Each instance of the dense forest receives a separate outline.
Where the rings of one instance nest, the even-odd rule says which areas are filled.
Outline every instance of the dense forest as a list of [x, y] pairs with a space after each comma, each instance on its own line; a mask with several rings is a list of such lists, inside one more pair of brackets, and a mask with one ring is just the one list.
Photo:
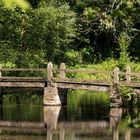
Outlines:
[[56, 64], [59, 64], [60, 62], [64, 62], [68, 65], [85, 64], [90, 64], [101, 63], [105, 61], [112, 60], [118, 61], [122, 63], [129, 63], [127, 62], [139, 63], [140, 59], [140, 0], [28, 0], [28, 2], [22, 1], [19, 3], [13, 0], [4, 0], [6, 1], [0, 0], [0, 62], [3, 66], [8, 67], [46, 67], [47, 63], [51, 61]]

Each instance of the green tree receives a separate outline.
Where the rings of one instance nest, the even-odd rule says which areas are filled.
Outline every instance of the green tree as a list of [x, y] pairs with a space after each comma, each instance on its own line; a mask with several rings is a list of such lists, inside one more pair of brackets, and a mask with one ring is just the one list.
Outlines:
[[18, 67], [31, 67], [35, 66], [40, 67], [47, 64], [48, 61], [58, 62], [65, 58], [65, 54], [70, 48], [70, 44], [73, 40], [76, 34], [75, 19], [75, 13], [71, 11], [67, 4], [58, 5], [51, 3], [41, 2], [38, 8], [32, 9], [25, 11], [17, 7], [13, 8], [7, 9], [2, 5], [0, 7], [1, 14], [0, 23], [0, 50], [1, 48], [0, 57], [0, 61], [5, 64], [9, 63]]
[[[118, 50], [120, 50], [119, 46], [118, 39], [120, 35], [123, 31], [126, 31], [132, 35], [138, 34], [139, 28], [140, 27], [139, 20], [140, 20], [139, 9], [140, 1], [138, 0], [128, 1], [130, 0], [114, 0], [110, 1], [106, 0], [101, 0], [95, 1], [91, 0], [83, 1], [84, 0], [72, 1], [73, 0], [69, 1], [69, 2], [72, 8], [77, 12], [78, 18], [77, 23], [78, 21], [79, 29], [79, 35], [77, 38], [79, 41], [77, 48], [81, 50], [85, 50], [85, 47], [88, 55], [88, 52], [93, 59], [92, 60], [96, 59], [98, 63], [101, 60], [103, 60], [109, 57], [113, 57], [117, 58], [120, 56]], [[85, 51], [84, 52], [85, 55]]]

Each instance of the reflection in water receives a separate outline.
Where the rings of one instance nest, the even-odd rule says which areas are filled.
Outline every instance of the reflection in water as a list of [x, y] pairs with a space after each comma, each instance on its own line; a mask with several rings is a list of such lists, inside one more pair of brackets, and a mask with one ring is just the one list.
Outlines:
[[110, 110], [110, 125], [112, 130], [112, 134], [113, 140], [119, 140], [119, 133], [118, 126], [121, 119], [122, 113], [122, 109], [120, 108], [113, 108], [111, 109]]
[[[110, 109], [109, 116], [108, 114], [109, 119], [108, 120], [106, 119], [107, 115], [104, 120], [103, 117], [99, 116], [92, 116], [93, 120], [68, 120], [61, 118], [64, 114], [63, 115], [60, 113], [66, 113], [66, 109], [66, 107], [55, 106], [51, 107], [45, 106], [44, 108], [43, 106], [44, 113], [44, 117], [45, 118], [40, 121], [29, 121], [31, 120], [27, 121], [22, 120], [21, 122], [14, 120], [16, 121], [6, 120], [1, 118], [0, 123], [1, 134], [0, 137], [2, 139], [11, 139], [15, 140], [19, 139], [26, 140], [57, 140], [92, 140], [123, 140], [132, 140], [140, 136], [137, 129], [130, 129], [126, 123], [126, 121], [124, 125], [123, 118], [121, 118], [127, 114], [124, 113], [128, 114], [128, 110], [120, 108], [116, 108]], [[64, 109], [65, 111], [61, 111], [59, 111]], [[37, 109], [36, 107], [33, 109]]]
[[122, 108], [113, 108], [111, 109], [110, 110], [110, 122], [111, 128], [117, 128], [119, 123], [121, 119], [122, 113]]
[[81, 104], [77, 105], [76, 109], [72, 106], [67, 106], [63, 107], [57, 106], [51, 106], [25, 105], [4, 106], [0, 108], [0, 139], [5, 140], [10, 140], [8, 139], [17, 140], [137, 140], [140, 136], [139, 132], [140, 124], [140, 109], [131, 109], [115, 108], [111, 108], [111, 109], [101, 102], [98, 102], [98, 104], [89, 104], [91, 105]]
[[53, 130], [57, 128], [57, 124], [60, 111], [61, 107], [62, 106], [48, 106], [44, 107], [44, 120], [45, 128], [47, 128], [47, 130]]

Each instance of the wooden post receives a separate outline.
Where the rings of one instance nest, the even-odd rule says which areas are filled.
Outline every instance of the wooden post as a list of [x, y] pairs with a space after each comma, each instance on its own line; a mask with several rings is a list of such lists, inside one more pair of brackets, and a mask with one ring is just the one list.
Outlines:
[[47, 85], [48, 87], [51, 86], [52, 82], [53, 74], [53, 66], [52, 62], [49, 62], [47, 68]]
[[128, 65], [126, 68], [126, 76], [125, 74], [126, 78], [126, 83], [130, 83], [131, 81], [131, 67]]
[[60, 79], [65, 79], [65, 70], [66, 68], [65, 63], [61, 63], [60, 66]]
[[113, 80], [113, 84], [119, 84], [119, 73], [120, 71], [118, 67], [117, 66], [114, 70]]

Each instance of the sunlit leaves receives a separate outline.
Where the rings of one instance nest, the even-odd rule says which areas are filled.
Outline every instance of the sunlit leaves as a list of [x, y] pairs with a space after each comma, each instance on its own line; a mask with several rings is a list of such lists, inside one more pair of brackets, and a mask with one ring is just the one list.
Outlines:
[[28, 1], [24, 0], [2, 0], [5, 5], [7, 8], [11, 8], [17, 6], [21, 7], [22, 9], [26, 10], [30, 8], [30, 5]]

